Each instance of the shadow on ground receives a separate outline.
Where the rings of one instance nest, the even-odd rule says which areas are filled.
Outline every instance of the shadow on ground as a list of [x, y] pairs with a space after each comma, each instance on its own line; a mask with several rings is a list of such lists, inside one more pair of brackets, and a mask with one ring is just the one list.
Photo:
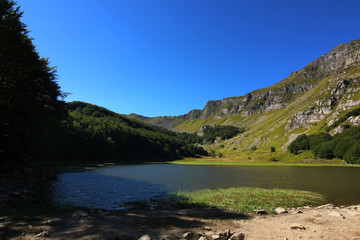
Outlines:
[[[0, 239], [40, 239], [35, 236], [45, 230], [50, 231], [50, 237], [45, 239], [107, 239], [111, 240], [120, 239], [137, 239], [143, 235], [147, 234], [153, 239], [177, 239], [182, 236], [185, 232], [197, 232], [202, 231], [205, 227], [212, 228], [212, 222], [216, 221], [218, 226], [219, 222], [231, 219], [235, 220], [248, 219], [246, 215], [228, 212], [224, 210], [208, 208], [192, 208], [194, 209], [146, 210], [110, 211], [108, 212], [92, 210], [86, 217], [73, 217], [71, 213], [67, 213], [36, 217], [23, 217], [18, 219], [9, 217], [0, 217]], [[229, 226], [224, 226], [224, 230]]]

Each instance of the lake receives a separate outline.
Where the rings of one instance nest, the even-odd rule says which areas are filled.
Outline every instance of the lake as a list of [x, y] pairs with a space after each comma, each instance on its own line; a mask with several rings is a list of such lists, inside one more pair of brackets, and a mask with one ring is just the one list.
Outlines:
[[189, 191], [207, 188], [211, 189], [237, 187], [283, 188], [313, 191], [326, 195], [328, 201], [336, 205], [360, 204], [360, 167], [322, 167], [300, 166], [253, 166], [221, 165], [187, 165], [165, 164], [142, 164], [140, 165], [120, 165], [103, 167], [91, 171], [63, 173], [59, 174], [58, 179], [53, 185], [53, 199], [57, 202], [80, 206], [109, 209], [121, 209], [121, 203], [130, 201], [156, 199], [178, 191]]

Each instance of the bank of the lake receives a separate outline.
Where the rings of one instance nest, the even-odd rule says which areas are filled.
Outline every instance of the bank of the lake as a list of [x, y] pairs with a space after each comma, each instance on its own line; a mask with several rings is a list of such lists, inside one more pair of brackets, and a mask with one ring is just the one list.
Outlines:
[[[37, 234], [49, 231], [49, 239], [136, 239], [147, 234], [153, 239], [181, 239], [186, 232], [201, 234], [209, 239], [218, 233], [230, 228], [232, 232], [245, 233], [245, 239], [272, 239], [268, 236], [293, 239], [301, 236], [305, 238], [352, 238], [359, 237], [354, 229], [359, 225], [360, 206], [350, 207], [333, 207], [326, 209], [316, 208], [320, 204], [331, 202], [325, 195], [316, 193], [330, 185], [330, 194], [334, 193], [346, 198], [348, 193], [339, 192], [349, 188], [349, 194], [356, 194], [360, 181], [356, 177], [359, 169], [330, 165], [319, 167], [310, 163], [291, 165], [284, 163], [239, 163], [230, 162], [224, 165], [211, 161], [207, 164], [154, 164], [116, 165], [112, 163], [92, 163], [73, 167], [67, 166], [65, 172], [58, 175], [58, 180], [61, 184], [76, 183], [77, 187], [85, 186], [85, 189], [74, 188], [75, 192], [84, 191], [87, 202], [93, 204], [94, 199], [88, 199], [92, 194], [101, 200], [111, 200], [112, 196], [107, 194], [108, 189], [117, 200], [116, 190], [121, 195], [126, 195], [125, 200], [136, 210], [109, 210], [83, 206], [82, 202], [77, 206], [64, 204], [40, 203], [11, 209], [0, 216], [0, 239], [38, 239]], [[178, 189], [178, 186], [185, 187], [185, 191], [178, 193], [177, 199], [156, 198], [140, 201], [130, 197], [135, 187], [141, 192], [147, 191], [156, 193], [168, 183], [168, 189]], [[261, 207], [268, 213], [272, 213], [276, 207], [286, 207], [289, 214], [257, 216], [253, 211]], [[249, 185], [245, 187], [228, 187], [227, 177], [230, 182]], [[290, 229], [293, 223], [304, 226], [305, 230], [297, 231]], [[314, 208], [296, 208], [310, 203]], [[312, 188], [317, 185], [316, 189], [309, 192], [300, 189]], [[263, 183], [259, 183], [255, 176], [261, 176]], [[67, 194], [72, 194], [68, 186], [64, 189]], [[356, 197], [351, 201], [357, 204], [360, 198]], [[213, 183], [212, 189], [202, 190]], [[188, 184], [198, 181], [196, 187]], [[280, 189], [279, 184], [286, 187], [286, 190]], [[184, 162], [190, 163], [192, 159], [185, 159]], [[265, 188], [254, 187], [258, 184]], [[343, 186], [338, 184], [344, 182]], [[74, 195], [79, 200], [78, 195]]]
[[111, 209], [122, 209], [125, 202], [134, 201], [144, 201], [166, 197], [179, 191], [190, 192], [206, 189], [216, 190], [221, 189], [251, 187], [267, 189], [277, 189], [300, 190], [315, 192], [326, 196], [327, 201], [331, 202], [338, 206], [356, 204], [360, 201], [360, 182], [359, 167], [325, 166], [321, 167], [308, 165], [307, 167], [299, 166], [273, 165], [205, 165], [183, 164], [169, 164], [159, 163], [157, 164], [116, 165], [100, 167], [91, 170], [78, 172], [66, 172], [58, 175], [58, 179], [53, 186], [53, 199], [61, 203], [77, 206]]
[[345, 167], [360, 167], [360, 164], [349, 164], [345, 162], [340, 160], [312, 159], [304, 159], [300, 161], [268, 161], [246, 160], [237, 160], [225, 158], [220, 159], [218, 158], [200, 157], [202, 158], [187, 158], [179, 160], [171, 161], [166, 162], [172, 164], [177, 164], [200, 165], [229, 165], [252, 166], [333, 166], [340, 167], [338, 166]]

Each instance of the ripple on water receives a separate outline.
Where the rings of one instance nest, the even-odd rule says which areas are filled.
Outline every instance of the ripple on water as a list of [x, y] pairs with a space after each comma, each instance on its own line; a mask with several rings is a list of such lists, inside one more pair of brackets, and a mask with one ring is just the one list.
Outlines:
[[116, 177], [106, 176], [99, 174], [95, 171], [87, 171], [89, 172], [67, 173], [59, 174], [58, 179], [53, 186], [53, 199], [62, 204], [69, 204], [75, 206], [109, 209], [123, 209], [123, 203], [131, 201], [138, 201], [164, 197], [164, 196], [168, 195], [165, 188], [160, 185], [155, 184], [142, 181], [135, 180]]

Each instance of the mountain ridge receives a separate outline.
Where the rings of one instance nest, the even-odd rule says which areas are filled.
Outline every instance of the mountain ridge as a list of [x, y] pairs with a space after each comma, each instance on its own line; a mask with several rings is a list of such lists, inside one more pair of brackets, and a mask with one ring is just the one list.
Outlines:
[[[252, 145], [264, 150], [270, 147], [270, 143], [266, 143], [265, 139], [285, 152], [286, 146], [300, 134], [305, 133], [315, 133], [323, 131], [348, 111], [360, 105], [360, 39], [338, 45], [328, 53], [312, 61], [302, 69], [292, 72], [288, 77], [277, 83], [265, 88], [255, 90], [242, 96], [225, 98], [221, 100], [208, 101], [204, 108], [192, 110], [186, 114], [174, 117], [158, 117], [150, 118], [142, 117], [142, 121], [155, 125], [181, 132], [198, 132], [203, 125], [231, 125], [248, 129], [249, 130], [230, 140], [224, 142], [229, 146], [217, 151], [225, 152], [229, 149], [242, 149], [226, 153], [233, 156], [245, 156], [238, 151], [246, 152]], [[129, 116], [141, 120], [141, 116]], [[276, 136], [271, 132], [279, 132]], [[216, 145], [210, 147], [216, 148]]]

